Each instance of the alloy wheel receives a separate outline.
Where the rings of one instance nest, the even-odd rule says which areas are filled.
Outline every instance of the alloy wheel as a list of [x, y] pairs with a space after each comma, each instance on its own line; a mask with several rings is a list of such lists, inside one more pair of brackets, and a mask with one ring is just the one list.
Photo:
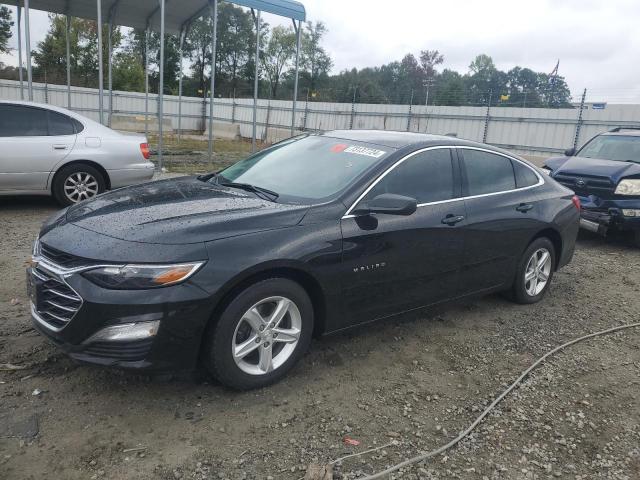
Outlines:
[[236, 327], [232, 340], [232, 356], [237, 366], [244, 372], [251, 375], [265, 375], [282, 366], [291, 356], [295, 350], [300, 338], [302, 323], [300, 311], [296, 304], [290, 299], [280, 296], [272, 296], [259, 301], [243, 314]]
[[540, 294], [545, 288], [549, 280], [551, 272], [551, 253], [545, 248], [540, 248], [533, 253], [528, 262], [525, 270], [524, 279], [525, 290], [529, 296], [534, 297]]
[[99, 186], [97, 179], [89, 173], [85, 172], [74, 172], [66, 178], [63, 187], [65, 196], [72, 202], [76, 203], [93, 197], [98, 194]]

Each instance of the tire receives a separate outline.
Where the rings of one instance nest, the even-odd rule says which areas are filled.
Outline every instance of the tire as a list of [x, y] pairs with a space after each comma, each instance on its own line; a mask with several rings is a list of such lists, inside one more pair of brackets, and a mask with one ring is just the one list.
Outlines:
[[640, 230], [636, 230], [633, 232], [634, 238], [633, 236], [634, 245], [639, 248], [640, 248]]
[[[102, 173], [95, 168], [89, 165], [80, 163], [66, 166], [59, 170], [55, 176], [52, 187], [52, 193], [57, 202], [64, 206], [72, 205], [81, 201], [92, 198], [106, 190], [106, 181]], [[75, 191], [70, 189], [75, 185], [79, 185]]]
[[[219, 381], [226, 386], [240, 390], [246, 390], [264, 387], [280, 380], [302, 357], [310, 345], [314, 323], [312, 302], [304, 289], [296, 282], [283, 278], [270, 278], [251, 285], [235, 297], [226, 307], [216, 322], [207, 329], [202, 359], [207, 370]], [[277, 309], [283, 310], [286, 306], [285, 312], [279, 323], [273, 316]], [[274, 321], [276, 328], [268, 328]], [[298, 329], [297, 342], [295, 333]], [[259, 326], [265, 329], [260, 331]]]
[[[536, 303], [542, 299], [548, 290], [553, 278], [554, 270], [556, 263], [556, 254], [554, 245], [547, 237], [542, 237], [534, 240], [527, 248], [519, 261], [513, 286], [509, 296], [514, 301], [521, 304], [531, 304]], [[539, 266], [545, 254], [548, 254], [541, 269]], [[533, 257], [535, 254], [538, 260], [538, 267], [535, 267]]]

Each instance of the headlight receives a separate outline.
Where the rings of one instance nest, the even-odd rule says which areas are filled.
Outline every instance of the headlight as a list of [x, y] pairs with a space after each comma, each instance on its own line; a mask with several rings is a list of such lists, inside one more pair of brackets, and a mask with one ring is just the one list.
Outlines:
[[619, 182], [617, 187], [614, 194], [623, 195], [627, 195], [640, 196], [640, 179], [626, 179]]
[[171, 265], [130, 265], [101, 267], [83, 272], [82, 275], [98, 285], [111, 289], [148, 289], [168, 286], [177, 284], [183, 282], [195, 273], [205, 262], [188, 263]]
[[552, 172], [552, 170], [546, 167], [541, 167], [541, 169], [540, 170], [547, 175], [550, 175]]

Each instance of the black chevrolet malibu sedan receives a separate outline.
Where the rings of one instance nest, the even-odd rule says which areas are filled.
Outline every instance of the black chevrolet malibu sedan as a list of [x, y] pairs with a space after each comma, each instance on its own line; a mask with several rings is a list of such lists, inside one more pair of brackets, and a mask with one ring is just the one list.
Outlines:
[[293, 138], [262, 151], [215, 174], [171, 179], [115, 190], [61, 211], [45, 223], [35, 244], [28, 275], [32, 318], [37, 329], [77, 360], [111, 366], [148, 370], [190, 370], [200, 363], [224, 384], [239, 389], [258, 388], [282, 378], [305, 353], [313, 335], [330, 333], [403, 312], [465, 296], [505, 290], [517, 303], [537, 303], [549, 288], [554, 272], [572, 259], [579, 222], [579, 203], [573, 193], [518, 157], [492, 147], [448, 137], [381, 131], [335, 131]]

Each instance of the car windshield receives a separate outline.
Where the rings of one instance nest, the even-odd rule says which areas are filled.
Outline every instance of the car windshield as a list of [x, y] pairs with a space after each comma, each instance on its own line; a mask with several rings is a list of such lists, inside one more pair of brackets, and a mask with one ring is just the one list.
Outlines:
[[601, 135], [594, 138], [589, 142], [578, 152], [578, 156], [583, 157], [617, 161], [630, 161], [640, 163], [640, 136], [610, 135]]
[[285, 201], [313, 201], [330, 197], [341, 191], [362, 173], [392, 153], [392, 148], [318, 135], [310, 135], [283, 142], [238, 162], [222, 171], [208, 181], [219, 183], [233, 182], [270, 190], [278, 194], [278, 199]]

